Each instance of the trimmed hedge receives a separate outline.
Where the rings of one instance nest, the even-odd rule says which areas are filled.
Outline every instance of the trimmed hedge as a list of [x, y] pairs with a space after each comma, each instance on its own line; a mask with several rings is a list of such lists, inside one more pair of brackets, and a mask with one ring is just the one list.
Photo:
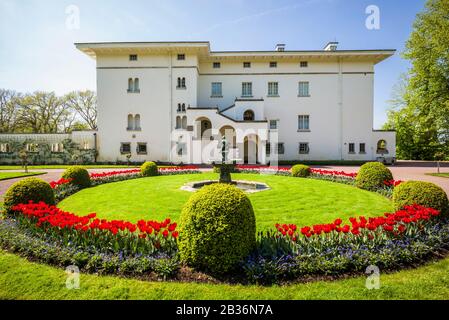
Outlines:
[[394, 188], [393, 195], [393, 203], [396, 210], [400, 209], [407, 205], [419, 204], [420, 205], [433, 208], [439, 210], [443, 213], [446, 213], [449, 207], [448, 197], [442, 188], [430, 182], [418, 181], [406, 181], [408, 182], [403, 182], [398, 186]]
[[4, 207], [7, 213], [11, 213], [11, 208], [17, 204], [26, 203], [30, 201], [37, 202], [44, 202], [50, 205], [55, 205], [55, 198], [53, 190], [48, 183], [41, 179], [35, 178], [26, 178], [13, 184], [7, 191], [4, 198]]
[[291, 172], [292, 176], [297, 177], [306, 177], [310, 176], [311, 173], [310, 168], [309, 166], [301, 164], [296, 164], [298, 165], [294, 165], [291, 169]]
[[384, 182], [392, 180], [393, 176], [390, 170], [383, 164], [379, 162], [370, 162], [362, 165], [356, 177], [356, 186], [362, 189], [370, 190], [371, 191], [375, 191], [380, 188], [384, 188]]
[[239, 262], [243, 261], [255, 246], [256, 242], [256, 224], [255, 215], [250, 200], [244, 192], [231, 185], [225, 184], [212, 184], [203, 188], [192, 196], [183, 208], [180, 219], [181, 235], [178, 244], [181, 260], [195, 268], [216, 274], [222, 274], [233, 270]]
[[71, 179], [71, 184], [72, 184], [82, 189], [83, 188], [87, 188], [91, 186], [91, 180], [88, 172], [84, 167], [78, 166], [72, 166], [68, 168], [67, 168], [64, 173], [63, 172], [62, 178], [67, 179]]
[[145, 177], [154, 176], [158, 175], [158, 168], [155, 162], [145, 162], [141, 167], [141, 175]]

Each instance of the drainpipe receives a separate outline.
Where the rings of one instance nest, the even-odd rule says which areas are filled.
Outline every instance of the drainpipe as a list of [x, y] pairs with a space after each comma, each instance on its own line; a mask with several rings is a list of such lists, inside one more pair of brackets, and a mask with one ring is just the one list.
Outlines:
[[340, 128], [339, 129], [340, 151], [340, 157], [342, 161], [343, 159], [343, 147], [344, 143], [343, 138], [343, 82], [342, 69], [342, 65], [341, 58], [339, 58], [338, 61], [338, 69], [339, 67], [338, 74], [338, 95], [339, 117], [339, 124]]
[[172, 124], [173, 118], [172, 112], [173, 106], [173, 85], [172, 58], [172, 53], [170, 49], [169, 54], [169, 89], [170, 95], [169, 122], [169, 133], [168, 154], [168, 159], [170, 163], [172, 162], [171, 153], [171, 149], [172, 139], [171, 141], [173, 126], [173, 122]]
[[97, 161], [97, 133], [95, 133], [97, 132], [93, 133], [94, 139], [94, 163], [98, 162]]

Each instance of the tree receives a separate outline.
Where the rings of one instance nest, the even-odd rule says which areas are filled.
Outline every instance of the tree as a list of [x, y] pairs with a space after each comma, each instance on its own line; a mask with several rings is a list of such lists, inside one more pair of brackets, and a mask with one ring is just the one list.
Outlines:
[[15, 132], [18, 127], [17, 124], [17, 101], [20, 97], [20, 95], [14, 91], [10, 90], [0, 89], [0, 133], [8, 133]]
[[70, 93], [65, 96], [66, 102], [68, 106], [77, 112], [77, 113], [84, 121], [91, 130], [97, 130], [97, 110], [96, 97], [95, 92], [88, 90], [84, 91], [78, 91]]
[[19, 110], [18, 121], [19, 125], [26, 129], [23, 131], [34, 133], [48, 133], [67, 132], [67, 129], [70, 128], [76, 117], [70, 108], [64, 103], [64, 99], [57, 97], [55, 93], [39, 92], [34, 92], [36, 93], [26, 95], [21, 99], [18, 100]]
[[[412, 159], [432, 160], [444, 154], [447, 159], [449, 155], [449, 42], [447, 38], [449, 31], [449, 0], [427, 0], [426, 9], [423, 13], [418, 14], [410, 37], [406, 44], [406, 49], [403, 56], [411, 61], [411, 68], [403, 89], [399, 95], [399, 99], [392, 99], [387, 125], [397, 130], [398, 157]], [[397, 87], [393, 92], [397, 93]]]

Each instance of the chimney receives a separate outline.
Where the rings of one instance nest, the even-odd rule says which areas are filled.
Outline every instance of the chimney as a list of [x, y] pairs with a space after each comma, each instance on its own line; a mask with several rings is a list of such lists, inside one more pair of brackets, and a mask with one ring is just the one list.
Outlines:
[[281, 52], [285, 51], [285, 44], [277, 44], [275, 48], [275, 51]]
[[330, 42], [325, 46], [324, 51], [335, 51], [337, 50], [338, 42]]

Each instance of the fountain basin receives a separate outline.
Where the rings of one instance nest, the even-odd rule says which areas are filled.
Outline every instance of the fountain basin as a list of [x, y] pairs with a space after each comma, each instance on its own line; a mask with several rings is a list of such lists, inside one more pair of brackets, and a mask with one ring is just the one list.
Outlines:
[[[238, 188], [248, 193], [252, 193], [264, 191], [272, 189], [266, 184], [261, 182], [241, 180], [234, 180], [229, 183], [234, 185]], [[181, 190], [192, 192], [195, 192], [202, 188], [202, 187], [216, 183], [220, 182], [217, 180], [206, 180], [202, 181], [197, 181], [188, 183], [182, 186]]]

